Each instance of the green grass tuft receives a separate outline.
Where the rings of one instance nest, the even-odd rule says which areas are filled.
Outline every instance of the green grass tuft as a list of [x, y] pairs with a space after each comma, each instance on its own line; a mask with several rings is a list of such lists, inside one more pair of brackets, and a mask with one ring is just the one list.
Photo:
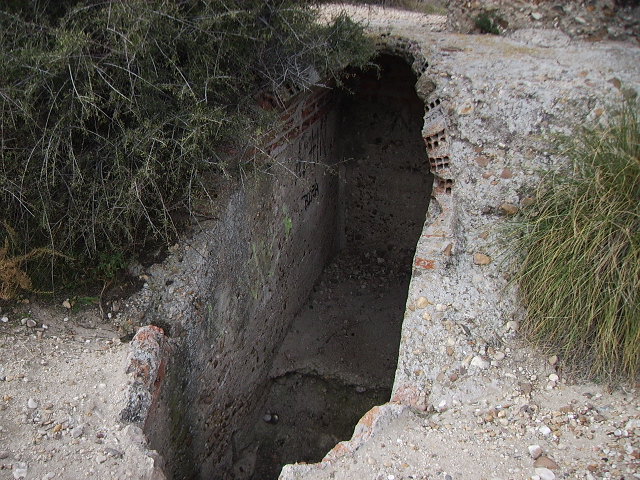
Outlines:
[[561, 139], [562, 152], [571, 160], [572, 172], [549, 174], [538, 188], [536, 203], [523, 211], [515, 221], [516, 245], [515, 251], [524, 252], [515, 278], [528, 311], [527, 320], [523, 327], [525, 334], [539, 344], [551, 346], [571, 364], [582, 369], [595, 378], [636, 377], [640, 364], [640, 128], [637, 104], [627, 104], [611, 122], [608, 129], [583, 128], [575, 137]]

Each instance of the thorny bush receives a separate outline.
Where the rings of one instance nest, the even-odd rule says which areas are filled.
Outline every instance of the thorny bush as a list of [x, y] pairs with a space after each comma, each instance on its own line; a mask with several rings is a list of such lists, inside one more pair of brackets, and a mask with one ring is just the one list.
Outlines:
[[47, 263], [59, 269], [69, 256], [75, 258], [74, 268], [96, 267], [101, 255], [133, 255], [154, 243], [171, 241], [179, 230], [178, 220], [190, 212], [194, 197], [207, 198], [212, 187], [201, 179], [216, 175], [234, 175], [249, 158], [227, 153], [253, 150], [274, 120], [256, 106], [256, 95], [263, 90], [276, 91], [285, 84], [303, 90], [321, 78], [335, 77], [346, 64], [365, 65], [374, 49], [360, 27], [341, 15], [328, 25], [316, 22], [317, 13], [309, 3], [290, 0], [213, 0], [5, 1], [0, 2], [0, 220], [18, 231], [12, 254], [19, 256], [42, 247], [65, 255]]

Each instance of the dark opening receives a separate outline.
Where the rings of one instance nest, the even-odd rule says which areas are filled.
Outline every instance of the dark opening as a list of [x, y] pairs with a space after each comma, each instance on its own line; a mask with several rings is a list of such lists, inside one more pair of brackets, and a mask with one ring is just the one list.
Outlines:
[[389, 400], [396, 367], [404, 309], [412, 268], [412, 258], [424, 221], [433, 182], [421, 133], [425, 108], [415, 91], [416, 77], [402, 58], [382, 54], [377, 60], [379, 70], [348, 70], [340, 102], [338, 137], [340, 156], [334, 170], [341, 180], [341, 252], [323, 271], [308, 300], [294, 320], [274, 362], [264, 405], [256, 414], [255, 426], [235, 452], [235, 478], [276, 479], [284, 463], [317, 462], [337, 443], [350, 437], [359, 418], [372, 407]]

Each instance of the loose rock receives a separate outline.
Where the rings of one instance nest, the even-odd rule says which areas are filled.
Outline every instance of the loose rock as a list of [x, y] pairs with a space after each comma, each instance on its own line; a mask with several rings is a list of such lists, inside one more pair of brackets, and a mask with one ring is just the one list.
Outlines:
[[422, 296], [418, 298], [416, 302], [416, 307], [420, 309], [426, 308], [430, 303], [426, 297]]
[[555, 474], [550, 470], [546, 468], [535, 468], [535, 474], [539, 476], [540, 480], [555, 480]]
[[27, 477], [28, 469], [27, 465], [24, 463], [19, 463], [15, 465], [14, 465], [12, 473], [14, 479], [22, 479]]
[[530, 445], [529, 447], [528, 445], [528, 450], [529, 454], [534, 460], [539, 458], [542, 455], [543, 451], [540, 445]]
[[477, 355], [472, 358], [470, 365], [475, 366], [481, 369], [488, 369], [490, 366], [490, 362], [481, 356]]
[[487, 265], [491, 263], [493, 259], [489, 256], [485, 254], [481, 253], [475, 253], [473, 258], [474, 264], [479, 265]]
[[546, 456], [539, 456], [534, 463], [534, 467], [539, 468], [546, 468], [552, 470], [558, 469], [559, 467], [557, 463], [553, 460], [550, 458]]
[[519, 209], [516, 205], [509, 203], [504, 203], [500, 205], [500, 208], [503, 213], [507, 215], [514, 215], [518, 213]]
[[541, 434], [546, 436], [550, 434], [551, 434], [551, 430], [548, 426], [544, 425], [543, 425], [539, 427], [538, 430]]

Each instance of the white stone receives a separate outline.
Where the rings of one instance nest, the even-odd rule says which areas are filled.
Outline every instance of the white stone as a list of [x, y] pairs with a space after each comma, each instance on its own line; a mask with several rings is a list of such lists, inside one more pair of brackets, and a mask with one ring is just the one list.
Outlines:
[[550, 434], [551, 433], [551, 429], [547, 426], [545, 425], [543, 425], [539, 427], [538, 430], [541, 434], [546, 436]]
[[508, 331], [517, 331], [519, 325], [517, 321], [508, 321], [505, 326], [505, 330]]
[[28, 408], [31, 409], [35, 409], [38, 407], [38, 403], [32, 398], [29, 398], [27, 404]]
[[541, 456], [543, 452], [542, 448], [538, 445], [537, 444], [535, 445], [529, 445], [528, 448], [529, 455], [535, 460]]
[[556, 374], [554, 373], [549, 375], [548, 379], [553, 382], [558, 382], [559, 380], [559, 376]]
[[482, 357], [478, 355], [477, 355], [472, 358], [470, 365], [475, 366], [481, 369], [486, 369], [490, 367], [490, 362], [486, 360]]
[[537, 21], [542, 19], [543, 17], [543, 15], [541, 13], [537, 12], [532, 12], [531, 15], [532, 18]]
[[535, 468], [535, 474], [539, 476], [540, 480], [555, 480], [555, 474], [550, 470], [546, 468]]
[[28, 469], [26, 464], [24, 463], [19, 463], [15, 465], [14, 465], [12, 473], [14, 479], [22, 479], [27, 477], [27, 475]]

